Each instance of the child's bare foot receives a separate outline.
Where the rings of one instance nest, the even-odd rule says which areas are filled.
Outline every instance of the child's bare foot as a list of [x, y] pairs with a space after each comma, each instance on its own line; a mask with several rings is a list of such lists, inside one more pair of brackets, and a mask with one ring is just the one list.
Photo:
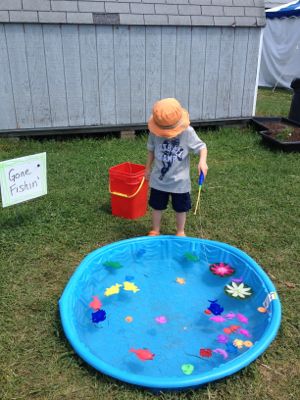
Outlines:
[[159, 236], [160, 234], [160, 232], [155, 230], [151, 230], [148, 234], [148, 236]]
[[185, 237], [186, 235], [184, 231], [178, 231], [176, 234], [176, 236]]

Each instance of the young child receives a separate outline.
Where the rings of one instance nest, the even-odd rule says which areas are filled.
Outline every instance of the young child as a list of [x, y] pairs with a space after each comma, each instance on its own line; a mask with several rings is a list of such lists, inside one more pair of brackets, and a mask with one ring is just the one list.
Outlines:
[[[167, 207], [170, 195], [172, 199], [172, 206], [176, 214], [176, 236], [185, 236], [185, 232], [186, 212], [191, 209], [191, 202], [190, 193], [191, 187], [190, 176], [189, 153], [199, 154], [198, 172], [199, 176], [202, 170], [205, 177], [208, 169], [206, 161], [207, 159], [207, 149], [205, 143], [199, 138], [194, 130], [190, 125], [188, 110], [183, 109], [179, 102], [174, 98], [167, 98], [156, 102], [153, 107], [152, 114], [148, 121], [149, 134], [147, 146], [148, 152], [145, 174], [146, 179], [150, 179], [150, 193], [149, 204], [152, 209], [152, 229], [148, 235], [151, 236], [156, 236], [160, 234], [160, 226], [162, 213]], [[150, 170], [154, 161], [153, 170]]]

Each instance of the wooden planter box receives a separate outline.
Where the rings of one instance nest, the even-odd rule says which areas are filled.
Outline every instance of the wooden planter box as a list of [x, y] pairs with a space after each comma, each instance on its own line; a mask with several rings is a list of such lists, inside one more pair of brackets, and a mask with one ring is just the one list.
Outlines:
[[256, 130], [262, 137], [265, 142], [270, 145], [274, 147], [279, 148], [285, 151], [300, 151], [300, 124], [292, 121], [286, 118], [279, 118], [276, 117], [272, 118], [252, 118], [252, 124]]

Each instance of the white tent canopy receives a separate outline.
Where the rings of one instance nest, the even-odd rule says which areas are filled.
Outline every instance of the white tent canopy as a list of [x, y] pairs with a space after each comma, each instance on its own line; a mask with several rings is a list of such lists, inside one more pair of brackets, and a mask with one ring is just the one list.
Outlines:
[[259, 82], [259, 86], [290, 88], [291, 81], [296, 77], [300, 78], [300, 1], [294, 1], [283, 6], [274, 8], [266, 11], [267, 23], [264, 32], [262, 48]]

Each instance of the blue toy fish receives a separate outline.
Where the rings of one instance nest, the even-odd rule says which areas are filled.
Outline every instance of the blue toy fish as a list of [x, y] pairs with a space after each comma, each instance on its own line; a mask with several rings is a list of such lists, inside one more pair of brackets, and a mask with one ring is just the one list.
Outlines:
[[207, 308], [206, 313], [209, 314], [211, 313], [215, 315], [221, 315], [223, 313], [224, 309], [224, 308], [217, 303], [219, 301], [217, 300], [212, 300], [214, 301], [208, 300], [211, 303], [209, 307]]
[[226, 350], [228, 353], [235, 354], [239, 351], [237, 349], [232, 343], [228, 342], [230, 343], [226, 343]]
[[93, 313], [92, 314], [92, 322], [97, 323], [104, 321], [106, 318], [106, 312], [102, 309], [101, 309]]

